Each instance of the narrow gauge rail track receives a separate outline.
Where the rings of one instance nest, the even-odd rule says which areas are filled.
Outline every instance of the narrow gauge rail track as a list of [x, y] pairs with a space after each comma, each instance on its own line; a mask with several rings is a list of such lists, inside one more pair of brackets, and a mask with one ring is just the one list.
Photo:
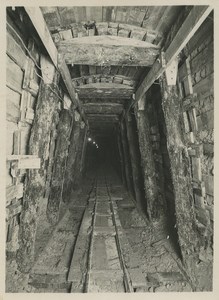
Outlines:
[[111, 197], [109, 184], [106, 177], [101, 176], [101, 179], [97, 179], [87, 205], [84, 214], [74, 250], [68, 277], [68, 281], [72, 282], [71, 293], [78, 292], [88, 293], [93, 292], [135, 292], [129, 272], [127, 269], [122, 250], [120, 237], [122, 236], [122, 230], [117, 211], [117, 206], [116, 201], [122, 200], [122, 198], [115, 198]]

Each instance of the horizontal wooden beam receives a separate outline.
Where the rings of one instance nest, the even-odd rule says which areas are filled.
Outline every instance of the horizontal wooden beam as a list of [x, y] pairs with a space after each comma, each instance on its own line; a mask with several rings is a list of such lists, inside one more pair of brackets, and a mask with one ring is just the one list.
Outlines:
[[116, 36], [87, 36], [89, 37], [76, 38], [69, 40], [60, 41], [57, 45], [59, 53], [64, 56], [65, 62], [68, 64], [97, 65], [112, 65], [135, 66], [151, 66], [154, 62], [156, 58], [159, 53], [159, 47], [150, 43], [143, 41], [127, 38]]
[[126, 98], [113, 98], [105, 97], [107, 98], [102, 98], [99, 96], [100, 97], [90, 98], [81, 98], [81, 103], [82, 101], [83, 105], [91, 103], [96, 104], [101, 104], [101, 105], [105, 103], [116, 104], [126, 105], [124, 104], [129, 100]]
[[35, 155], [8, 155], [7, 158], [8, 161], [16, 161], [18, 169], [39, 169], [41, 164], [41, 160]]
[[44, 19], [41, 11], [39, 7], [25, 7], [26, 12], [28, 15], [42, 42], [52, 61], [54, 65], [59, 71], [62, 77], [68, 92], [72, 101], [78, 109], [84, 121], [87, 122], [85, 116], [81, 107], [81, 104], [76, 95], [74, 88], [68, 68], [64, 60], [63, 62], [61, 57], [60, 56], [58, 60], [58, 54], [57, 49], [53, 41]]
[[83, 106], [83, 107], [86, 114], [101, 114], [99, 113], [106, 114], [121, 114], [124, 108], [123, 105], [114, 103], [105, 103], [101, 104], [89, 103]]
[[96, 113], [89, 113], [87, 114], [88, 118], [93, 118], [91, 117], [95, 118], [99, 119], [97, 118], [113, 119], [113, 118], [118, 119], [118, 115], [116, 114], [108, 114], [98, 113], [100, 114]]
[[97, 124], [106, 123], [106, 124], [109, 123], [115, 123], [119, 122], [119, 118], [114, 117], [112, 118], [105, 118], [104, 116], [102, 117], [98, 117], [98, 118], [95, 116], [91, 117], [88, 118], [89, 122], [90, 125], [91, 122], [96, 124], [97, 126], [98, 128], [99, 124], [98, 126]]
[[131, 79], [131, 78], [126, 76], [120, 75], [112, 75], [94, 74], [96, 75], [85, 76], [74, 78], [72, 80], [74, 86], [76, 89], [76, 87], [92, 83], [99, 83], [97, 82], [106, 83], [115, 83], [127, 85], [133, 87], [137, 86], [136, 85], [136, 81]]
[[164, 55], [165, 64], [161, 64], [160, 60], [156, 60], [156, 61], [139, 87], [136, 93], [135, 101], [132, 103], [134, 104], [138, 102], [145, 94], [152, 85], [162, 74], [166, 69], [178, 55], [189, 41], [204, 21], [210, 13], [212, 11], [212, 7], [206, 6], [194, 6], [188, 15], [186, 19], [180, 28], [166, 51]]
[[78, 91], [79, 98], [104, 98], [102, 97], [111, 98], [123, 98], [130, 99], [130, 98], [134, 92], [134, 88], [123, 84], [109, 83], [92, 83], [82, 86], [76, 88], [77, 93]]

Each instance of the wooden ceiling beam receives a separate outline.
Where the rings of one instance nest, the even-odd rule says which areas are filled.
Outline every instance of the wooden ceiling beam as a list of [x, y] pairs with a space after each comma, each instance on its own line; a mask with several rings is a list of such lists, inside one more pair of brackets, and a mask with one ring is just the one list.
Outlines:
[[116, 114], [112, 114], [96, 113], [88, 113], [88, 118], [92, 118], [93, 117], [98, 119], [99, 118], [114, 119], [118, 119], [118, 115]]
[[134, 89], [131, 87], [123, 84], [107, 83], [91, 83], [75, 88], [78, 93], [80, 99], [85, 98], [89, 99], [96, 98], [116, 98], [114, 99], [123, 98], [130, 99], [130, 98], [134, 92]]
[[104, 98], [98, 97], [100, 98], [81, 98], [81, 101], [83, 104], [84, 105], [88, 103], [88, 104], [90, 103], [102, 105], [106, 103], [114, 104], [118, 104], [125, 105], [127, 103], [128, 99], [120, 98]]
[[79, 111], [86, 124], [87, 122], [86, 117], [84, 113], [80, 102], [76, 94], [71, 78], [68, 68], [66, 64], [62, 59], [58, 61], [58, 54], [57, 49], [53, 41], [42, 14], [40, 8], [34, 7], [25, 7], [25, 10], [38, 34], [40, 39], [49, 55], [53, 64], [59, 71], [63, 80], [70, 97], [72, 102], [74, 103], [76, 107]]
[[186, 45], [201, 25], [210, 13], [212, 11], [212, 7], [208, 6], [194, 6], [178, 31], [164, 54], [165, 65], [162, 65], [159, 59], [157, 59], [136, 92], [135, 101], [133, 101], [133, 104], [136, 104], [145, 94], [152, 85], [162, 74], [172, 62], [176, 59], [178, 55]]
[[119, 75], [110, 75], [98, 74], [94, 74], [96, 75], [91, 75], [73, 78], [72, 80], [73, 84], [75, 87], [85, 85], [91, 83], [96, 83], [100, 82], [105, 83], [117, 83], [126, 85], [134, 87], [136, 86], [136, 81], [131, 78], [127, 76]]
[[139, 66], [151, 66], [154, 62], [156, 58], [159, 53], [159, 47], [150, 43], [130, 38], [126, 38], [117, 36], [87, 36], [89, 37], [75, 38], [68, 40], [61, 41], [57, 44], [58, 52], [63, 55], [66, 63], [69, 64], [96, 65], [96, 66], [107, 65]]
[[108, 118], [103, 115], [98, 117], [95, 115], [91, 116], [89, 116], [88, 119], [89, 122], [92, 122], [96, 124], [99, 123], [115, 123], [119, 122], [120, 119], [117, 117], [119, 116], [109, 117]]
[[90, 103], [83, 106], [83, 107], [86, 114], [117, 114], [117, 115], [122, 113], [124, 108], [123, 105], [118, 104], [114, 103], [109, 104], [111, 103], [96, 104]]

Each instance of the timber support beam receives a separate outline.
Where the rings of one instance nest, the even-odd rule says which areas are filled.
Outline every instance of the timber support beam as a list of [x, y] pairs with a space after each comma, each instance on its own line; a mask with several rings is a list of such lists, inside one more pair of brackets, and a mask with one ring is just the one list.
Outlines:
[[68, 64], [99, 65], [112, 65], [135, 66], [151, 66], [154, 62], [156, 58], [159, 53], [159, 46], [153, 44], [148, 42], [127, 38], [116, 36], [107, 36], [93, 36], [78, 38], [73, 38], [69, 40], [60, 41], [57, 45], [59, 53], [64, 56], [65, 62]]
[[33, 7], [25, 7], [25, 10], [29, 17], [32, 23], [40, 38], [40, 39], [49, 55], [53, 64], [60, 73], [65, 85], [68, 92], [70, 96], [71, 100], [75, 105], [79, 111], [86, 124], [88, 122], [87, 121], [80, 102], [75, 91], [69, 71], [67, 66], [65, 62], [62, 58], [62, 57], [58, 55], [58, 52], [56, 47], [53, 41], [50, 33], [45, 22], [43, 15], [40, 9], [41, 8]]
[[198, 29], [210, 13], [212, 11], [212, 7], [206, 6], [194, 6], [188, 15], [186, 19], [182, 25], [173, 39], [171, 43], [165, 52], [163, 56], [165, 63], [166, 64], [162, 63], [161, 58], [158, 58], [155, 62], [147, 75], [141, 84], [136, 92], [136, 97], [134, 101], [133, 100], [133, 105], [137, 103], [141, 99], [156, 80], [170, 67], [173, 61], [177, 59], [177, 57], [182, 50], [186, 45]]

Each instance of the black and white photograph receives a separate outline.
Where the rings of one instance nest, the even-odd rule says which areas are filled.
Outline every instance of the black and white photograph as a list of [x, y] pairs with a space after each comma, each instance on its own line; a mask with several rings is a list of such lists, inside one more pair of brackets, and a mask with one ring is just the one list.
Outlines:
[[215, 290], [213, 267], [215, 251], [214, 224], [214, 114], [214, 53], [214, 1], [193, 5], [192, 3], [158, 4], [145, 1], [140, 5], [111, 2], [85, 6], [74, 0], [66, 6], [64, 1], [38, 5], [30, 1], [28, 6], [5, 6], [5, 69], [6, 74], [5, 93], [5, 159], [5, 202], [4, 234], [5, 294], [32, 293], [60, 293], [64, 294], [101, 293], [142, 293], [146, 297], [158, 293], [186, 293], [187, 297], [195, 292], [208, 292], [205, 299]]

